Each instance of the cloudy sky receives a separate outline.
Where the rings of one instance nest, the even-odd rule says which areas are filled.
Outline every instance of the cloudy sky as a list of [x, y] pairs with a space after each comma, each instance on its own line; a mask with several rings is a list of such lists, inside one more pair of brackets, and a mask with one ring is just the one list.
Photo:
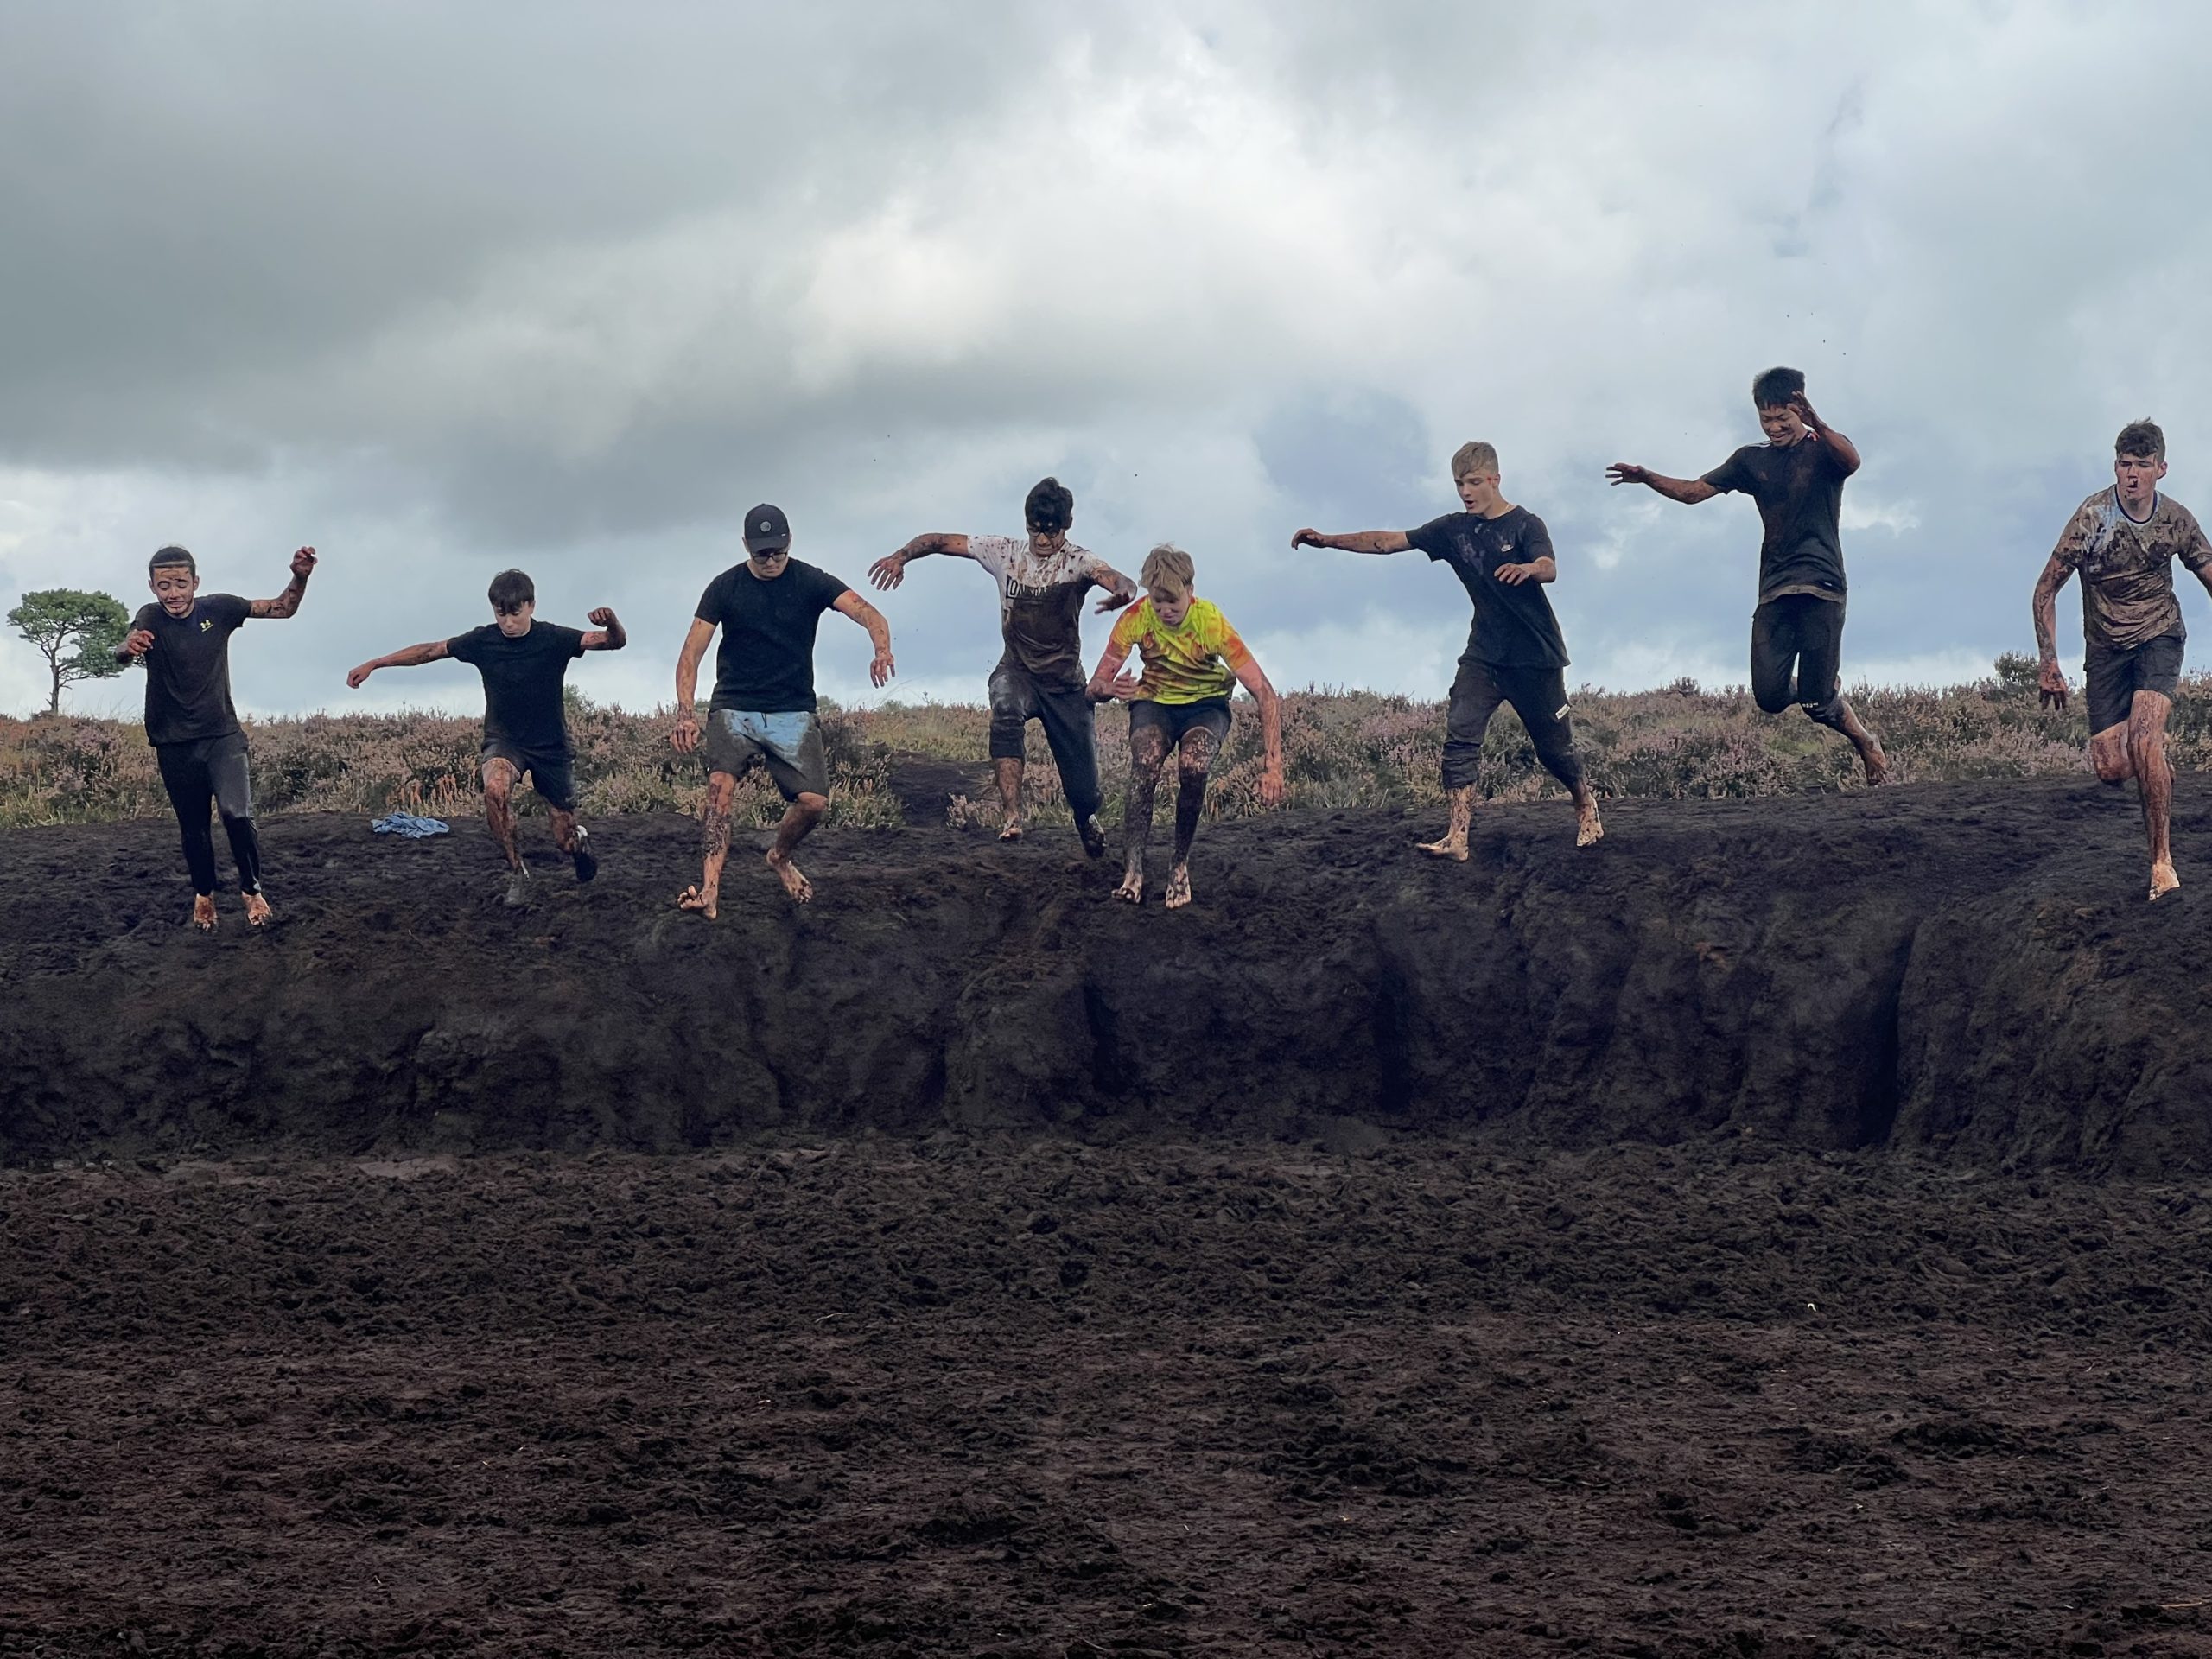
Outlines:
[[[1500, 446], [1507, 493], [1551, 524], [1573, 680], [1614, 687], [1743, 679], [1758, 522], [1740, 497], [1686, 509], [1602, 482], [1614, 459], [1694, 474], [1758, 435], [1746, 391], [1756, 370], [1788, 361], [1867, 459], [1846, 495], [1850, 678], [1951, 682], [2030, 642], [2027, 590], [2069, 508], [2105, 480], [2116, 428], [2147, 413], [2170, 432], [2173, 494], [2212, 513], [2211, 10], [2175, 3], [557, 3], [106, 4], [6, 0], [0, 22], [0, 605], [41, 586], [96, 586], [137, 603], [148, 553], [171, 540], [195, 550], [212, 589], [273, 594], [292, 547], [313, 541], [325, 560], [298, 620], [252, 626], [233, 648], [238, 700], [256, 711], [480, 703], [473, 672], [448, 664], [344, 687], [358, 659], [483, 620], [488, 576], [518, 563], [556, 620], [616, 605], [634, 643], [573, 677], [601, 701], [659, 702], [697, 590], [737, 556], [735, 517], [763, 498], [789, 510], [801, 556], [858, 583], [868, 562], [919, 530], [1017, 532], [1026, 487], [1052, 472], [1077, 493], [1077, 538], [1132, 571], [1154, 540], [1179, 541], [1277, 681], [1440, 692], [1465, 634], [1465, 597], [1427, 563], [1287, 550], [1294, 528], [1406, 527], [1453, 506], [1446, 459], [1468, 436]], [[976, 701], [998, 646], [989, 585], [972, 566], [922, 564], [888, 601], [905, 696]], [[863, 695], [865, 636], [830, 618], [819, 660], [825, 690]], [[0, 647], [0, 709], [43, 704], [41, 664], [13, 639]], [[78, 689], [73, 708], [128, 709], [132, 680]]]

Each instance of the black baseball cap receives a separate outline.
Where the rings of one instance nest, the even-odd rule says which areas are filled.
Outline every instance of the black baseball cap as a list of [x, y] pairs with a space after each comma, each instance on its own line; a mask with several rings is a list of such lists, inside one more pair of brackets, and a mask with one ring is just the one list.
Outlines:
[[788, 549], [792, 535], [786, 517], [781, 509], [771, 505], [763, 504], [750, 510], [746, 515], [743, 540], [748, 553]]

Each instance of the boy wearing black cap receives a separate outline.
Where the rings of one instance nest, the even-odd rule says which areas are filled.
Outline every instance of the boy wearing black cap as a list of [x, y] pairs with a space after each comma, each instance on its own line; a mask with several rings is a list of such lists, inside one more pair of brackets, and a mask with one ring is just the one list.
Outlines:
[[445, 640], [421, 643], [359, 664], [347, 674], [348, 685], [358, 690], [379, 668], [423, 665], [449, 658], [479, 669], [487, 703], [480, 758], [487, 825], [505, 855], [510, 871], [505, 903], [518, 908], [529, 903], [531, 874], [518, 845], [512, 794], [525, 773], [550, 810], [556, 844], [571, 857], [579, 882], [592, 881], [598, 868], [588, 834], [575, 817], [573, 753], [565, 721], [565, 676], [570, 664], [586, 652], [621, 650], [627, 634], [611, 607], [589, 612], [590, 632], [535, 620], [535, 585], [525, 572], [510, 569], [495, 575], [486, 592], [495, 621]]
[[1760, 709], [1776, 715], [1796, 701], [1811, 719], [1847, 736], [1859, 753], [1869, 786], [1886, 782], [1889, 769], [1882, 747], [1841, 695], [1840, 664], [1847, 592], [1840, 538], [1840, 497], [1844, 483], [1862, 464], [1852, 442], [1821, 420], [1807, 401], [1802, 372], [1778, 366], [1758, 376], [1751, 393], [1766, 444], [1741, 448], [1719, 467], [1697, 479], [1669, 478], [1637, 464], [1617, 463], [1607, 470], [1610, 484], [1643, 484], [1665, 498], [1691, 505], [1732, 491], [1749, 494], [1758, 507], [1764, 529], [1751, 656], [1751, 690]]
[[[895, 673], [888, 625], [877, 610], [834, 575], [790, 557], [791, 530], [781, 509], [763, 504], [747, 513], [744, 535], [747, 560], [717, 576], [703, 592], [678, 659], [673, 746], [681, 753], [702, 752], [710, 775], [702, 815], [704, 861], [702, 880], [678, 895], [678, 907], [714, 918], [718, 913], [719, 884], [728, 847], [732, 800], [737, 780], [755, 765], [764, 765], [788, 806], [765, 859], [796, 903], [812, 897], [811, 885], [791, 861], [791, 853], [819, 820], [828, 804], [829, 769], [816, 715], [813, 655], [820, 614], [833, 608], [866, 628], [874, 646], [870, 678], [881, 688]], [[704, 728], [695, 713], [698, 669], [717, 628], [721, 630], [715, 689]]]
[[248, 925], [258, 930], [270, 921], [270, 908], [262, 891], [259, 854], [245, 741], [231, 698], [227, 655], [231, 635], [248, 619], [287, 620], [296, 613], [318, 556], [314, 547], [302, 547], [291, 556], [291, 582], [275, 599], [248, 601], [232, 594], [200, 595], [196, 563], [189, 550], [174, 545], [160, 549], [149, 562], [149, 585], [156, 602], [141, 607], [115, 656], [147, 665], [144, 727], [181, 831], [184, 855], [196, 893], [192, 923], [203, 933], [216, 928], [214, 850], [209, 817], [211, 804], [221, 817], [234, 856]]

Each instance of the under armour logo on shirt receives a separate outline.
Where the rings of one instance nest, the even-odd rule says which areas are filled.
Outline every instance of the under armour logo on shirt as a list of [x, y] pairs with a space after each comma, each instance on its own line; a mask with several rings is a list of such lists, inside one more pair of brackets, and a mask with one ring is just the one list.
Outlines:
[[212, 630], [212, 619], [203, 619], [200, 625], [200, 631], [206, 632]]

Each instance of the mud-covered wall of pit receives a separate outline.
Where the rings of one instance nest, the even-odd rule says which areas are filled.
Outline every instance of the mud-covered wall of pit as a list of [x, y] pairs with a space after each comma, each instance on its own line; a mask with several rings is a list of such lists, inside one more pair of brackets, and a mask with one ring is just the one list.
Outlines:
[[[1633, 846], [1581, 860], [1551, 840], [1491, 838], [1465, 868], [1371, 856], [1387, 826], [1357, 817], [1214, 830], [1202, 847], [1203, 906], [1179, 915], [1113, 906], [1079, 863], [1001, 861], [955, 836], [901, 841], [902, 865], [824, 849], [821, 904], [799, 915], [750, 892], [714, 928], [674, 914], [649, 883], [513, 919], [482, 906], [482, 871], [458, 849], [424, 861], [404, 891], [312, 903], [282, 938], [202, 950], [175, 929], [8, 976], [0, 1156], [10, 1160], [196, 1147], [686, 1147], [764, 1131], [973, 1128], [1308, 1135], [1350, 1117], [1390, 1128], [1477, 1124], [1547, 1145], [1741, 1133], [1816, 1149], [1902, 1144], [1965, 1158], [2177, 1173], [2212, 1167], [2212, 1029], [2195, 937], [2142, 906], [2086, 904], [2027, 868], [1986, 883], [1935, 846], [1942, 823], [1855, 838], [1826, 820], [1745, 807], [1675, 827], [1654, 816]], [[645, 830], [602, 838], [642, 857]]]

